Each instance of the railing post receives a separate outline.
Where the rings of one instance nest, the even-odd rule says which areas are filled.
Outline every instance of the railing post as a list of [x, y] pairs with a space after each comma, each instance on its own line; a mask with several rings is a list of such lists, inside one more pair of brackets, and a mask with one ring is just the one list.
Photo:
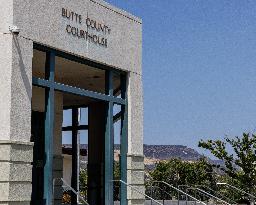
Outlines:
[[125, 185], [127, 187], [129, 187], [133, 190], [142, 195], [146, 198], [150, 199], [150, 200], [155, 202], [155, 203], [159, 205], [164, 205], [162, 204], [156, 200], [149, 196], [143, 192], [135, 188], [131, 185], [130, 185], [125, 182], [121, 180], [113, 180], [113, 182], [116, 181], [118, 181]]
[[[152, 182], [151, 185], [151, 197], [153, 197], [152, 186]], [[152, 199], [151, 201], [151, 205], [152, 205]]]
[[[188, 197], [186, 194], [186, 204], [187, 205]], [[186, 193], [187, 193], [187, 187], [186, 189]]]
[[[178, 199], [176, 200], [178, 200], [177, 204], [179, 205], [179, 199], [180, 195], [178, 191], [178, 197], [177, 195]], [[179, 186], [178, 187], [179, 189]]]

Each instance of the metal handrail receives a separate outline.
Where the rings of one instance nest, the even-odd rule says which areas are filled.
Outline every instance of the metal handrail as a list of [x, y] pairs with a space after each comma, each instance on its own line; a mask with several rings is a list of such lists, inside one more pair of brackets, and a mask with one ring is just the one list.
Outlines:
[[203, 190], [196, 187], [190, 189], [195, 189], [201, 192], [201, 193], [205, 193], [204, 194], [217, 200], [218, 201], [222, 202], [228, 205], [232, 205], [231, 204], [218, 197], [211, 194]]
[[162, 181], [152, 181], [151, 184], [154, 183], [162, 183], [166, 185], [179, 192], [180, 193], [181, 193], [187, 196], [188, 197], [189, 197], [199, 203], [206, 205], [207, 204], [203, 202], [194, 197], [189, 194], [188, 194], [185, 192], [172, 185], [167, 183], [168, 182]]
[[54, 195], [54, 188], [56, 180], [58, 180], [62, 181], [63, 185], [64, 185], [69, 188], [67, 189], [71, 191], [73, 192], [73, 193], [77, 195], [79, 199], [85, 203], [86, 205], [90, 205], [89, 204], [81, 195], [80, 197], [80, 194], [76, 191], [62, 178], [54, 178], [53, 181], [53, 197]]
[[122, 180], [111, 180], [114, 182], [121, 182], [122, 183], [128, 187], [129, 187], [139, 193], [148, 198], [152, 201], [160, 205], [164, 205], [163, 204], [157, 201], [151, 197], [142, 192], [131, 185], [130, 185]]
[[[151, 188], [151, 192], [152, 192], [152, 188], [154, 188], [152, 187], [158, 188], [166, 194], [171, 197], [173, 196], [168, 192], [164, 190], [159, 186], [154, 185], [153, 187], [152, 185], [150, 186]], [[164, 202], [164, 199], [159, 199], [162, 201], [163, 200]], [[152, 198], [152, 195], [151, 196]], [[152, 194], [152, 193], [151, 193], [151, 194]]]
[[153, 178], [148, 172], [144, 170], [144, 175], [145, 173], [146, 177], [149, 177], [152, 181]]
[[227, 183], [224, 183], [218, 182], [217, 185], [225, 185], [231, 188], [243, 193], [255, 199], [256, 199], [256, 196], [253, 195], [241, 189]]
[[235, 204], [238, 204], [233, 200], [232, 200], [225, 196], [219, 193], [215, 190], [205, 185], [195, 185], [195, 187], [202, 187], [206, 188], [211, 191], [215, 194], [217, 194], [214, 196], [217, 196], [221, 198], [222, 199], [230, 200], [228, 201], [231, 202]]

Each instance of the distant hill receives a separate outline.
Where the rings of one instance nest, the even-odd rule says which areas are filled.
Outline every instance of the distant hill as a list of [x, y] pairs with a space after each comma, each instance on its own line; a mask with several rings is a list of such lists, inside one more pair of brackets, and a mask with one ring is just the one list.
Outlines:
[[200, 154], [195, 150], [186, 146], [180, 145], [144, 145], [144, 154], [146, 158], [152, 158], [160, 160], [166, 160], [174, 158], [179, 158], [183, 160], [189, 161], [193, 161], [197, 160], [203, 156]]
[[[195, 150], [186, 146], [182, 145], [146, 145], [145, 143], [144, 148], [144, 152], [145, 158], [150, 159], [156, 160], [157, 161], [166, 160], [174, 158], [179, 158], [183, 160], [189, 161], [193, 161], [197, 160], [203, 156], [200, 154]], [[120, 145], [115, 145], [114, 148], [116, 153], [119, 153], [120, 147]], [[87, 144], [83, 144], [82, 143], [81, 148], [86, 150], [88, 149], [88, 145]], [[71, 147], [71, 145], [69, 144], [65, 144], [64, 147]]]

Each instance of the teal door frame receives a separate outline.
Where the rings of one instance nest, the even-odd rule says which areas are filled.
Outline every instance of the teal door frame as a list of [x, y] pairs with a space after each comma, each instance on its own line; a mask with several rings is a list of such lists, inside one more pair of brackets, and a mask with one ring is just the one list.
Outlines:
[[[117, 70], [105, 65], [100, 64], [59, 51], [38, 44], [34, 44], [34, 49], [46, 52], [46, 56], [45, 71], [46, 75], [44, 79], [33, 77], [31, 82], [35, 86], [42, 87], [46, 89], [45, 96], [45, 155], [44, 178], [44, 199], [46, 205], [52, 205], [53, 199], [53, 181], [52, 170], [53, 156], [54, 116], [55, 111], [54, 108], [54, 91], [60, 91], [104, 101], [108, 104], [107, 108], [105, 140], [105, 183], [104, 187], [105, 197], [105, 205], [113, 205], [113, 178], [114, 156], [114, 151], [113, 112], [113, 105], [116, 104], [121, 105], [121, 148], [120, 152], [121, 156], [120, 168], [121, 176], [121, 180], [127, 182], [127, 167], [128, 133], [128, 126], [127, 79], [127, 75], [124, 71], [119, 71], [121, 84], [121, 98], [115, 97], [113, 89], [113, 71], [117, 72]], [[105, 87], [106, 89], [105, 94], [103, 94], [88, 90], [61, 84], [54, 81], [55, 73], [55, 56], [61, 57], [97, 68], [105, 70], [106, 74], [106, 83]], [[121, 184], [120, 192], [121, 194], [121, 200], [120, 198], [121, 205], [127, 205], [127, 187]]]
[[[53, 198], [52, 193], [53, 193], [52, 176], [53, 150], [53, 142], [54, 126], [53, 128], [54, 122], [54, 88], [55, 87], [51, 86], [45, 88], [45, 156], [44, 177], [44, 196], [45, 204], [49, 205], [53, 202]], [[45, 78], [51, 83], [54, 82], [55, 66], [55, 54], [52, 50], [52, 52], [46, 52], [45, 72], [46, 74]]]

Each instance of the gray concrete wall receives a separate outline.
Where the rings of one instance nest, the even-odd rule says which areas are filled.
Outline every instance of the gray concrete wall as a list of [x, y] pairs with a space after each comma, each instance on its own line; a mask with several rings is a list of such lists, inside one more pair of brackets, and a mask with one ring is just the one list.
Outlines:
[[[31, 131], [31, 95], [32, 91], [31, 84], [32, 79], [31, 75], [32, 67], [32, 54], [33, 42], [26, 39], [14, 36], [12, 34], [0, 32], [0, 67], [1, 73], [0, 82], [0, 91], [1, 95], [0, 106], [0, 119], [1, 123], [0, 128], [0, 170], [2, 176], [0, 176], [0, 204], [21, 204], [25, 205], [30, 203], [31, 195], [32, 168], [31, 163], [33, 159], [33, 143], [30, 143]], [[2, 28], [5, 24], [1, 24]], [[0, 5], [3, 3], [1, 0]]]
[[[61, 50], [77, 55], [127, 71], [132, 71], [136, 73], [141, 73], [141, 57], [142, 31], [141, 20], [100, 0], [78, 0], [80, 1], [64, 0], [60, 1], [56, 0], [25, 0], [21, 2], [20, 0], [13, 0], [14, 4], [14, 16], [13, 23], [21, 28], [20, 35], [33, 41]], [[87, 15], [91, 19], [106, 25], [111, 29], [110, 33], [104, 34], [101, 32], [95, 32], [95, 29], [88, 28], [88, 32], [99, 35], [106, 38], [108, 43], [106, 48], [84, 40], [83, 38], [79, 38], [67, 33], [66, 26], [70, 25], [83, 30], [87, 30], [86, 21]], [[65, 8], [75, 12], [80, 15], [81, 15], [82, 23], [76, 22], [62, 17], [62, 8]]]
[[[31, 149], [31, 144], [25, 144], [30, 142], [31, 126], [32, 67], [33, 47], [34, 42], [48, 46], [78, 56], [97, 62], [111, 66], [115, 68], [129, 72], [128, 95], [129, 102], [128, 111], [128, 119], [129, 123], [128, 134], [128, 183], [138, 186], [138, 188], [144, 191], [143, 183], [144, 177], [142, 177], [143, 165], [143, 104], [141, 56], [142, 42], [142, 23], [140, 19], [110, 5], [101, 0], [80, 0], [76, 1], [68, 0], [26, 0], [22, 1], [18, 0], [0, 0], [0, 11], [2, 15], [0, 22], [0, 68], [1, 72], [0, 79], [0, 92], [2, 97], [0, 99], [0, 138], [4, 143], [9, 142], [8, 149], [14, 151], [10, 148], [13, 143], [20, 145], [20, 150], [27, 149]], [[107, 39], [107, 47], [72, 35], [66, 31], [67, 25], [81, 29], [99, 37]], [[98, 32], [91, 28], [86, 26], [86, 20], [87, 16], [91, 19], [101, 23], [103, 25], [107, 25], [110, 30], [108, 33]], [[62, 16], [62, 8], [71, 10], [82, 16], [82, 23], [70, 20]], [[0, 179], [0, 190], [8, 190], [5, 198], [0, 196], [0, 204], [10, 200], [8, 197], [12, 197], [9, 180], [5, 181]], [[129, 204], [143, 204], [144, 200], [128, 189]], [[7, 28], [11, 25], [17, 25], [21, 30], [18, 37], [11, 34]], [[14, 199], [26, 204], [28, 199], [23, 199], [23, 194], [17, 191], [20, 195]], [[30, 190], [29, 184], [27, 188], [23, 187], [27, 194]], [[8, 163], [15, 164], [10, 157]], [[26, 170], [29, 176], [32, 170]], [[24, 183], [21, 181], [16, 184]], [[58, 156], [59, 153], [54, 153]]]
[[[144, 166], [143, 143], [143, 99], [142, 82], [142, 78], [141, 74], [137, 74], [132, 72], [129, 73], [128, 90], [128, 142], [127, 169], [127, 183], [131, 185], [141, 192], [145, 192], [144, 181]], [[128, 187], [127, 193], [128, 197], [128, 204], [144, 204], [144, 196], [135, 191]]]

